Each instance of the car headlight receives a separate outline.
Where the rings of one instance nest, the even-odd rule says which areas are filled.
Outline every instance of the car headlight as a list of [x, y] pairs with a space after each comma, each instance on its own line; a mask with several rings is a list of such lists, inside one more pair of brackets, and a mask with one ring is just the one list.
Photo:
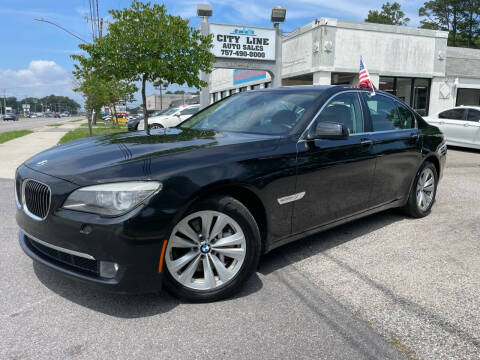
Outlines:
[[133, 181], [129, 182], [112, 183], [85, 187], [78, 189], [71, 193], [63, 205], [63, 208], [78, 211], [93, 213], [106, 216], [118, 216], [126, 213], [131, 210], [149, 197], [158, 192], [162, 189], [162, 183], [154, 181]]

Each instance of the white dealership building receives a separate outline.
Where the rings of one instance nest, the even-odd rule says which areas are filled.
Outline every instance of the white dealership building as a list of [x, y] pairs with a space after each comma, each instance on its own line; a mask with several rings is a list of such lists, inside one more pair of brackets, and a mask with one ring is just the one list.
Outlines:
[[[424, 115], [431, 114], [456, 105], [480, 105], [480, 50], [447, 47], [448, 32], [405, 27], [345, 21], [328, 18], [320, 18], [283, 36], [282, 41], [282, 82], [283, 86], [300, 85], [358, 84], [359, 60], [362, 55], [374, 83], [379, 89], [391, 92]], [[252, 70], [215, 69], [210, 76], [210, 97], [212, 102], [237, 92], [271, 86], [269, 73]]]

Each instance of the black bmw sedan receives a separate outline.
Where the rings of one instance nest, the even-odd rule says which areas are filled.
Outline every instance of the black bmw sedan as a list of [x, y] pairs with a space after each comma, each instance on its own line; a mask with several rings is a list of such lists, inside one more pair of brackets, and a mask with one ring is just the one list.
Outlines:
[[155, 130], [149, 136], [144, 132], [123, 133], [75, 141], [39, 153], [19, 167], [16, 176], [17, 221], [21, 248], [35, 261], [76, 279], [118, 292], [157, 292], [164, 286], [179, 297], [194, 301], [211, 301], [227, 297], [234, 293], [256, 269], [261, 255], [281, 245], [355, 219], [390, 208], [402, 208], [412, 217], [424, 217], [430, 213], [445, 163], [446, 149], [444, 136], [437, 128], [429, 125], [415, 112], [390, 94], [338, 86], [267, 89], [236, 94], [209, 106], [175, 128]]

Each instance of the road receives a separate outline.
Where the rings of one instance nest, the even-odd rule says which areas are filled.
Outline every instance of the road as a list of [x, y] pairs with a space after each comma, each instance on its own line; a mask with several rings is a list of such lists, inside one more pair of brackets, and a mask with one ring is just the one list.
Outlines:
[[170, 358], [175, 359], [394, 359], [398, 358], [441, 359], [480, 359], [480, 247], [479, 243], [480, 219], [480, 151], [449, 150], [447, 169], [438, 190], [438, 197], [432, 213], [424, 219], [407, 218], [397, 211], [388, 211], [359, 220], [280, 248], [263, 257], [257, 272], [238, 296], [230, 300], [208, 304], [184, 304], [166, 293], [146, 296], [121, 296], [95, 291], [67, 279], [52, 271], [36, 265], [19, 249], [14, 218], [13, 181], [0, 179], [0, 220], [2, 251], [0, 293], [0, 340], [0, 359], [7, 359], [102, 359], [107, 358], [130, 359]]
[[67, 117], [63, 118], [23, 118], [16, 121], [6, 121], [0, 120], [0, 133], [3, 132], [15, 130], [21, 130], [26, 129], [33, 130], [42, 127], [46, 125], [60, 123], [66, 123], [73, 120], [78, 119], [83, 117]]

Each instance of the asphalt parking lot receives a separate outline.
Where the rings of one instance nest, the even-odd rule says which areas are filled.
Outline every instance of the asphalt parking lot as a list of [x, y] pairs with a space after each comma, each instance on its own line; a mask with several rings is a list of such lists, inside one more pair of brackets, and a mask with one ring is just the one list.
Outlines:
[[94, 359], [98, 358], [145, 359], [155, 358], [190, 359], [200, 358], [299, 359], [476, 359], [480, 358], [480, 199], [480, 151], [449, 149], [446, 172], [438, 190], [437, 201], [430, 216], [420, 220], [407, 218], [397, 211], [389, 211], [356, 221], [275, 250], [263, 258], [258, 271], [238, 296], [230, 300], [209, 304], [190, 304], [181, 302], [167, 294], [140, 296], [119, 296], [95, 291], [66, 279], [47, 269], [32, 264], [17, 245], [17, 229], [14, 218], [13, 180], [0, 180], [0, 221], [2, 250], [0, 293], [0, 359]]
[[43, 126], [48, 125], [60, 123], [67, 123], [80, 117], [65, 117], [63, 118], [21, 118], [17, 121], [3, 121], [0, 117], [0, 133], [3, 132], [15, 130], [22, 130], [26, 129], [28, 130], [32, 130], [43, 127]]

